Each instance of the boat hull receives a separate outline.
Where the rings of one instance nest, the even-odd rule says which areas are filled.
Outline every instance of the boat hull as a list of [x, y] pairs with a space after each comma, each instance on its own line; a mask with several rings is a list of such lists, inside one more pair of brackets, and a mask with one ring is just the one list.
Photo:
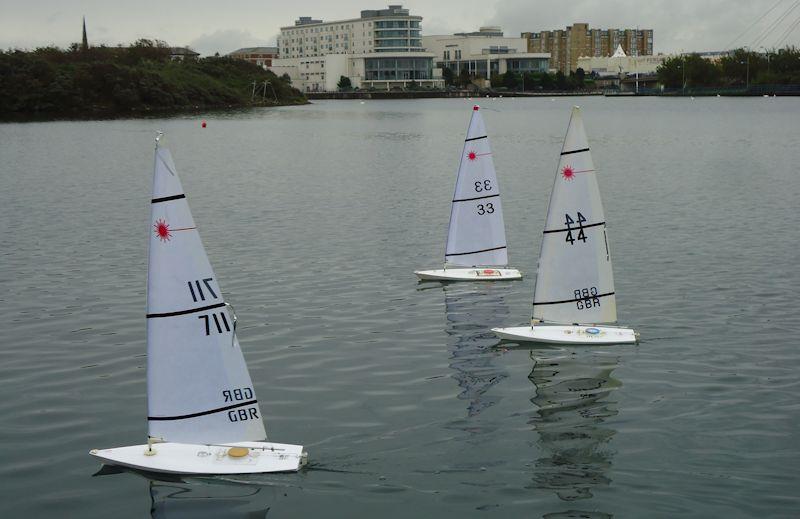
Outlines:
[[[139, 445], [108, 449], [94, 449], [89, 453], [107, 464], [114, 465], [151, 472], [177, 474], [212, 475], [281, 472], [297, 472], [306, 462], [306, 454], [301, 446], [295, 445], [264, 442], [243, 442], [218, 445], [199, 445], [166, 442], [152, 444], [153, 455], [147, 455], [149, 445]], [[228, 454], [232, 447], [242, 448], [236, 457]]]
[[510, 268], [481, 268], [473, 267], [471, 268], [454, 268], [431, 270], [415, 271], [415, 275], [422, 281], [486, 281], [509, 280], [522, 279], [522, 274], [518, 269]]
[[493, 328], [492, 331], [503, 340], [518, 342], [532, 342], [556, 344], [591, 345], [606, 344], [634, 344], [638, 342], [638, 336], [634, 330], [622, 327], [602, 326], [567, 325], [541, 325], [537, 326], [531, 326], [500, 328]]

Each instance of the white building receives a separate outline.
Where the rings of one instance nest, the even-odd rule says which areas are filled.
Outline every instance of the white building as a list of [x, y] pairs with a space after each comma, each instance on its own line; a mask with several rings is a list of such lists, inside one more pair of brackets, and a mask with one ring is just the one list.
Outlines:
[[304, 91], [335, 91], [341, 76], [349, 77], [353, 88], [367, 88], [388, 89], [408, 87], [413, 82], [421, 86], [442, 87], [441, 75], [433, 67], [433, 55], [423, 51], [421, 36], [421, 17], [410, 15], [408, 10], [399, 5], [391, 5], [386, 9], [361, 11], [360, 18], [326, 22], [308, 17], [300, 17], [293, 26], [282, 27], [278, 41], [279, 59], [274, 60], [271, 69], [277, 74], [288, 74], [297, 88]]
[[435, 64], [438, 69], [450, 68], [457, 77], [464, 70], [472, 77], [490, 81], [492, 76], [512, 71], [521, 73], [530, 72], [547, 72], [549, 68], [550, 53], [527, 53], [527, 39], [520, 37], [505, 37], [500, 26], [483, 27], [477, 32], [448, 35], [422, 36], [423, 47], [434, 55]]
[[637, 73], [643, 75], [655, 74], [657, 69], [669, 56], [661, 54], [655, 55], [627, 56], [620, 45], [611, 57], [579, 57], [577, 61], [577, 67], [583, 69], [586, 74], [594, 73], [601, 77], [608, 77], [612, 76], [616, 77], [625, 76]]

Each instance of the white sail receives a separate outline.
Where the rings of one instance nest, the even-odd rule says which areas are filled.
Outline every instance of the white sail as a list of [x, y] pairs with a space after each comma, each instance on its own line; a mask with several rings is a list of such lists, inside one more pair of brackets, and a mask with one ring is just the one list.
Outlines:
[[481, 114], [478, 106], [474, 106], [460, 162], [452, 206], [445, 257], [445, 263], [449, 265], [466, 266], [504, 266], [508, 264], [506, 241], [499, 188], [493, 163], [489, 141]]
[[170, 442], [207, 444], [266, 440], [266, 434], [252, 383], [234, 332], [233, 316], [226, 306], [216, 277], [210, 264], [196, 227], [169, 151], [163, 148], [156, 148], [150, 231], [147, 307], [148, 359], [147, 363], [149, 436]]
[[614, 323], [617, 319], [612, 268], [604, 215], [595, 171], [579, 108], [574, 106], [571, 116], [552, 190], [540, 254], [533, 305], [533, 320], [560, 323]]

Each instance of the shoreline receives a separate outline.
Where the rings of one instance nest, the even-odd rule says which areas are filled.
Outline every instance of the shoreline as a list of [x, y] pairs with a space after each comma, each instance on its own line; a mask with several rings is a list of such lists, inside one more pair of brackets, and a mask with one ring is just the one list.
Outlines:
[[106, 110], [97, 110], [77, 113], [73, 112], [48, 112], [4, 113], [0, 114], [0, 123], [14, 123], [72, 121], [95, 121], [160, 118], [177, 116], [225, 113], [248, 110], [254, 108], [265, 108], [291, 106], [299, 106], [311, 104], [307, 99], [288, 102], [238, 105], [195, 106], [183, 108], [148, 108], [122, 111]]
[[789, 97], [800, 97], [800, 90], [785, 90], [753, 91], [722, 89], [710, 89], [712, 90], [677, 92], [655, 92], [649, 91], [636, 93], [627, 91], [622, 92], [597, 90], [569, 92], [534, 92], [492, 91], [484, 92], [454, 91], [405, 91], [397, 92], [375, 91], [341, 92], [305, 92], [306, 97], [310, 100], [346, 100], [369, 99], [418, 99], [441, 98], [475, 98], [520, 97], [524, 98], [567, 97], [573, 97], [596, 96], [633, 98], [638, 97], [760, 97], [768, 96]]

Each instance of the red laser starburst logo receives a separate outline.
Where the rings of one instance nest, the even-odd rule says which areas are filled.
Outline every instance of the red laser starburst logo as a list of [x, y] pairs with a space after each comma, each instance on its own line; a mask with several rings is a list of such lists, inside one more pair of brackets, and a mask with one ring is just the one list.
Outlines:
[[470, 150], [467, 156], [470, 161], [472, 161], [476, 160], [477, 156], [476, 152], [474, 150]]
[[155, 233], [162, 242], [169, 241], [172, 236], [168, 223], [162, 219], [158, 219], [154, 225], [153, 225]]
[[573, 180], [575, 176], [575, 172], [571, 166], [568, 165], [563, 168], [561, 173], [564, 179], [568, 181], [572, 181]]

